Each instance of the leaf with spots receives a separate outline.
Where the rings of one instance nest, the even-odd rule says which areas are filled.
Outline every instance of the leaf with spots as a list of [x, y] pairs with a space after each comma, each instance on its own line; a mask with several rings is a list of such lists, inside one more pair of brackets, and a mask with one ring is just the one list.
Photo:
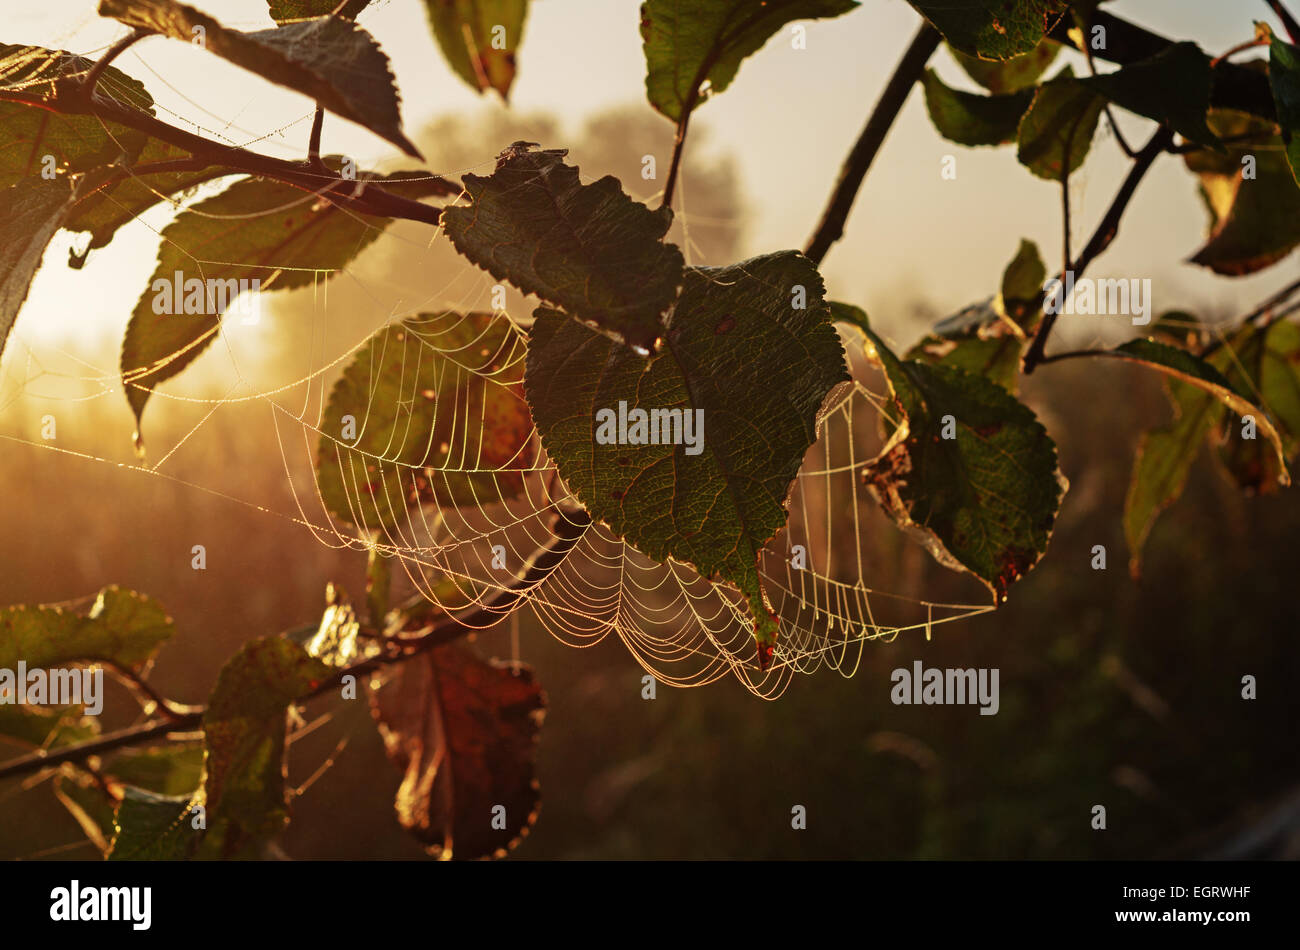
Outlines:
[[541, 801], [535, 771], [535, 750], [545, 708], [545, 697], [528, 666], [481, 660], [463, 645], [448, 643], [401, 665], [379, 689], [371, 691], [371, 707], [391, 762], [404, 774], [394, 802], [399, 823], [438, 858], [463, 860], [504, 856], [534, 825]]
[[673, 219], [669, 208], [653, 211], [629, 197], [611, 175], [584, 186], [577, 167], [563, 163], [567, 150], [533, 150], [530, 143], [518, 143], [501, 154], [491, 176], [465, 175], [464, 182], [470, 201], [469, 207], [447, 207], [441, 220], [454, 246], [464, 256], [491, 273], [626, 342], [648, 351], [662, 332], [662, 318], [676, 298], [682, 281], [683, 257], [677, 246], [662, 241]]
[[418, 315], [379, 330], [357, 354], [333, 389], [322, 422], [317, 461], [317, 481], [326, 507], [338, 518], [370, 530], [403, 523], [409, 506], [427, 502], [461, 507], [495, 504], [522, 491], [524, 473], [533, 467], [532, 422], [523, 392], [523, 340], [504, 313], [443, 313]]
[[1004, 61], [1031, 52], [1056, 25], [1068, 10], [1067, 0], [908, 0], [912, 5], [943, 34], [951, 46], [970, 56], [985, 60]]
[[[749, 604], [762, 657], [770, 658], [778, 627], [763, 598], [757, 564], [762, 548], [787, 521], [787, 497], [805, 453], [815, 440], [819, 410], [831, 389], [848, 378], [842, 348], [830, 323], [820, 275], [803, 255], [789, 251], [767, 255], [724, 268], [688, 268], [682, 294], [667, 321], [664, 347], [647, 361], [556, 311], [540, 308], [530, 336], [525, 387], [544, 448], [589, 512], [650, 557], [692, 563], [704, 576], [736, 586]], [[639, 434], [629, 425], [621, 445], [613, 419], [622, 409], [648, 414]]]
[[528, 0], [423, 0], [436, 39], [447, 62], [462, 79], [478, 92], [496, 89], [507, 100], [517, 69], [517, 58], [528, 10]]
[[1054, 61], [1062, 46], [1053, 40], [1044, 40], [1031, 50], [1005, 61], [992, 61], [969, 55], [951, 47], [953, 58], [972, 79], [996, 96], [1014, 93], [1034, 87], [1041, 76]]
[[725, 90], [733, 81], [744, 59], [758, 51], [780, 28], [793, 21], [837, 17], [859, 6], [857, 0], [772, 0], [763, 3], [752, 0], [649, 0], [641, 5], [641, 32], [647, 68], [646, 89], [650, 104], [674, 123], [712, 96]]
[[864, 483], [895, 522], [923, 543], [941, 565], [973, 574], [1002, 602], [1010, 585], [1032, 569], [1045, 553], [1067, 483], [1059, 470], [1055, 445], [1033, 412], [995, 383], [958, 368], [898, 359], [870, 328], [865, 314], [854, 306], [832, 304], [836, 317], [860, 329], [870, 344], [870, 355], [882, 367], [889, 385], [895, 429], [881, 452], [864, 470]]
[[339, 17], [320, 17], [247, 33], [227, 28], [203, 12], [175, 0], [100, 0], [99, 13], [129, 26], [198, 45], [271, 82], [301, 93], [335, 114], [363, 126], [417, 158], [420, 153], [402, 131], [399, 98], [388, 59], [370, 35], [350, 21]]

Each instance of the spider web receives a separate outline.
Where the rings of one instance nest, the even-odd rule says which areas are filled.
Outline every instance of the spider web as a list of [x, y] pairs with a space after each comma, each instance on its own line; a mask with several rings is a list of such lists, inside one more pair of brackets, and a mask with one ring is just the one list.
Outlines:
[[[773, 662], [761, 670], [748, 609], [735, 589], [711, 582], [686, 563], [654, 561], [598, 523], [582, 524], [580, 502], [567, 488], [533, 429], [514, 459], [489, 462], [482, 446], [487, 398], [434, 400], [434, 426], [395, 433], [387, 446], [372, 454], [322, 428], [330, 376], [370, 342], [365, 337], [332, 361], [315, 352], [307, 374], [275, 387], [234, 395], [235, 389], [252, 389], [242, 374], [232, 391], [213, 399], [155, 390], [153, 399], [207, 404], [211, 408], [143, 474], [173, 479], [158, 469], [224, 406], [254, 401], [268, 406], [295, 510], [281, 512], [219, 492], [223, 497], [299, 523], [327, 547], [377, 552], [394, 559], [415, 591], [435, 607], [477, 630], [526, 609], [555, 638], [574, 647], [588, 647], [616, 635], [645, 670], [666, 684], [694, 687], [734, 675], [752, 692], [767, 699], [780, 695], [795, 675], [829, 667], [848, 677], [857, 670], [868, 641], [884, 641], [991, 610], [991, 605], [933, 603], [872, 588], [866, 551], [868, 516], [880, 518], [862, 484], [862, 470], [879, 448], [878, 428], [889, 402], [871, 387], [860, 334], [847, 330], [844, 341], [854, 379], [831, 394], [821, 414], [818, 439], [808, 452], [788, 498], [790, 521], [768, 545], [759, 561], [761, 582], [781, 630]], [[471, 382], [500, 398], [519, 398], [528, 323], [499, 310], [470, 344], [443, 345], [442, 334], [417, 335], [417, 362], [434, 361], [440, 392], [463, 392]], [[315, 476], [334, 468], [353, 512], [386, 511], [381, 531], [360, 531], [330, 516], [317, 476], [309, 490], [299, 486], [300, 450]], [[447, 283], [438, 296], [384, 315], [391, 321], [427, 312], [468, 312], [488, 287], [488, 279], [465, 262], [474, 286], [454, 292], [463, 275]], [[118, 398], [118, 371], [86, 365], [84, 375], [46, 372], [29, 345], [28, 363], [39, 368], [25, 377], [15, 400], [33, 380], [49, 374], [92, 386], [93, 393], [76, 399]], [[518, 580], [539, 553], [577, 536], [566, 558], [525, 586]], [[428, 458], [434, 431], [462, 434], [442, 446], [437, 465], [408, 465], [403, 458]], [[316, 319], [324, 320], [331, 272], [314, 272]], [[6, 435], [6, 439], [114, 465], [110, 459]], [[692, 217], [684, 210], [679, 217], [687, 261], [693, 257]], [[452, 486], [472, 476], [476, 487], [471, 505]], [[204, 267], [231, 263], [188, 254], [201, 278]], [[379, 241], [419, 244], [390, 228]], [[158, 194], [171, 207], [193, 206], [194, 196], [179, 200]], [[357, 438], [367, 430], [369, 410], [356, 417]], [[420, 378], [420, 366], [403, 366], [403, 380]], [[382, 471], [398, 477], [365, 480], [357, 473]], [[300, 409], [288, 403], [299, 389], [307, 393]], [[302, 203], [317, 201], [320, 193], [303, 193]], [[265, 265], [269, 275], [293, 268]], [[493, 156], [472, 168], [490, 169]], [[224, 321], [211, 332], [224, 338]]]

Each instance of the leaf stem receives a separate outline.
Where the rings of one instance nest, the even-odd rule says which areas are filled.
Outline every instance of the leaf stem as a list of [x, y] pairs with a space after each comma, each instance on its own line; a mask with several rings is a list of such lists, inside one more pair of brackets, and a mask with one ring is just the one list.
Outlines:
[[123, 52], [141, 39], [151, 34], [147, 31], [138, 28], [116, 42], [93, 64], [92, 68], [88, 71], [78, 89], [78, 93], [88, 104], [93, 100], [98, 80], [110, 64]]
[[[1067, 272], [1073, 272], [1076, 276], [1083, 273], [1092, 262], [1109, 247], [1117, 235], [1121, 220], [1138, 186], [1157, 157], [1172, 145], [1173, 132], [1162, 126], [1138, 153], [1130, 170], [1106, 214], [1073, 265], [1059, 275], [1059, 280], [1064, 282]], [[1026, 353], [1023, 362], [1023, 373], [1028, 376], [1038, 364], [1044, 361], [1044, 348], [1059, 313], [1046, 314]], [[1045, 291], [1039, 291], [1033, 306], [1041, 306], [1046, 296]]]
[[820, 264], [832, 244], [842, 236], [844, 226], [861, 184], [905, 102], [912, 87], [922, 75], [925, 67], [943, 37], [927, 22], [923, 22], [894, 71], [845, 162], [818, 226], [803, 253], [815, 264]]

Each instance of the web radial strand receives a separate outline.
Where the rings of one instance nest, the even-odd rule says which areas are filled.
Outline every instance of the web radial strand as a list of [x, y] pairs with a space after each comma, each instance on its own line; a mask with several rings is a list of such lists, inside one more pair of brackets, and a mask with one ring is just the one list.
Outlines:
[[[760, 558], [760, 577], [781, 632], [773, 664], [761, 670], [748, 612], [737, 591], [704, 578], [688, 564], [652, 560], [599, 524], [589, 527], [561, 564], [499, 609], [491, 606], [499, 594], [510, 589], [535, 552], [554, 543], [557, 512], [578, 506], [532, 432], [527, 447], [505, 462], [487, 466], [480, 444], [467, 445], [432, 466], [406, 464], [414, 429], [396, 433], [383, 451], [368, 455], [327, 434], [322, 464], [338, 465], [355, 511], [388, 513], [376, 541], [362, 533], [336, 535], [342, 543], [362, 547], [377, 544], [382, 552], [397, 558], [417, 592], [447, 613], [488, 605], [491, 609], [475, 622], [488, 627], [525, 606], [556, 639], [575, 647], [588, 647], [614, 633], [643, 668], [666, 684], [695, 687], [732, 675], [761, 698], [779, 697], [795, 675], [829, 668], [849, 677], [859, 668], [868, 641], [889, 640], [904, 632], [930, 634], [934, 626], [991, 609], [982, 605], [939, 604], [878, 591], [867, 585], [872, 571], [868, 525], [879, 513], [862, 486], [862, 470], [879, 448], [884, 397], [867, 387], [859, 337], [845, 339], [856, 380], [831, 397], [823, 411], [818, 439], [808, 452], [789, 497], [790, 518]], [[451, 360], [445, 385], [453, 389], [468, 376], [490, 377], [489, 385], [511, 385], [510, 369], [522, 358], [522, 348], [512, 345], [507, 359], [495, 361], [491, 372], [474, 359]], [[484, 432], [472, 402], [447, 400], [435, 404], [435, 431]], [[474, 475], [473, 500], [468, 504], [452, 487]], [[430, 338], [428, 356], [446, 356]], [[400, 477], [361, 479], [394, 470]]]

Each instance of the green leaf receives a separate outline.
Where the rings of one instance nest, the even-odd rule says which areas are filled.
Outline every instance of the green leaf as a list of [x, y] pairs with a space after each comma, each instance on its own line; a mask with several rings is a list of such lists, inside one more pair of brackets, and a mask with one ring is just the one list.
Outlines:
[[288, 800], [285, 782], [286, 713], [288, 706], [302, 699], [335, 671], [324, 662], [309, 655], [302, 646], [277, 635], [249, 642], [220, 672], [204, 717], [205, 765], [204, 790], [207, 830], [198, 847], [200, 856], [229, 858], [255, 855], [257, 846], [283, 829], [288, 819]]
[[1043, 40], [1030, 51], [1005, 61], [991, 61], [968, 55], [955, 48], [949, 48], [955, 60], [974, 81], [995, 95], [1006, 95], [1034, 87], [1042, 75], [1055, 59], [1061, 47], [1059, 43], [1051, 40]]
[[0, 190], [0, 354], [4, 350], [8, 337], [24, 303], [47, 246], [70, 212], [77, 196], [75, 187], [66, 177], [49, 180], [33, 178]]
[[[1226, 470], [1246, 491], [1269, 493], [1286, 484], [1289, 476], [1272, 443], [1265, 438], [1243, 439], [1241, 417], [1228, 412], [1215, 391], [1171, 379], [1167, 390], [1177, 416], [1172, 424], [1146, 433], [1140, 442], [1126, 501], [1124, 524], [1130, 551], [1130, 570], [1137, 576], [1143, 546], [1158, 515], [1181, 496], [1189, 468], [1198, 456], [1201, 443], [1209, 436]], [[1263, 418], [1270, 419], [1279, 432], [1286, 460], [1293, 460], [1300, 449], [1300, 327], [1281, 320], [1262, 330], [1248, 324], [1237, 329], [1206, 361], [1234, 393], [1249, 392], [1263, 411], [1248, 412], [1256, 419], [1257, 435]]]
[[1031, 241], [1022, 238], [1015, 256], [1004, 271], [1000, 291], [1004, 307], [1010, 315], [1019, 316], [1025, 305], [1037, 300], [1046, 280], [1046, 269], [1037, 245]]
[[673, 218], [669, 208], [653, 211], [630, 198], [611, 175], [586, 186], [580, 182], [578, 168], [563, 163], [567, 150], [532, 150], [529, 143], [517, 143], [499, 156], [494, 174], [485, 177], [469, 174], [463, 180], [471, 202], [469, 207], [447, 207], [441, 220], [456, 250], [492, 274], [641, 349], [649, 351], [662, 332], [662, 317], [676, 298], [682, 282], [683, 257], [677, 246], [662, 242]]
[[1269, 77], [1274, 99], [1286, 146], [1286, 156], [1296, 181], [1300, 184], [1300, 48], [1273, 36], [1270, 46]]
[[1278, 478], [1282, 485], [1290, 484], [1285, 462], [1286, 455], [1280, 436], [1272, 421], [1255, 405], [1250, 396], [1239, 390], [1214, 366], [1189, 352], [1154, 340], [1136, 338], [1111, 351], [1106, 351], [1106, 355], [1140, 363], [1211, 394], [1240, 418], [1248, 415], [1255, 418], [1258, 431], [1270, 444], [1280, 469]]
[[[0, 188], [56, 174], [60, 177], [91, 170], [120, 160], [133, 164], [149, 139], [144, 133], [89, 115], [66, 115], [25, 102], [0, 101]], [[56, 92], [80, 85], [93, 65], [93, 61], [62, 51], [30, 46], [0, 44], [0, 90], [31, 97], [40, 102], [49, 102]], [[152, 115], [154, 102], [142, 84], [109, 65], [96, 84], [97, 93], [129, 107]]]
[[[371, 694], [371, 706], [390, 759], [404, 775], [394, 802], [399, 823], [438, 858], [464, 860], [506, 855], [530, 829], [537, 817], [540, 799], [535, 772], [535, 751], [546, 699], [528, 666], [483, 661], [458, 643], [436, 648], [400, 666], [382, 687]], [[496, 806], [504, 807], [505, 828], [493, 821]]]
[[365, 30], [342, 18], [324, 17], [249, 33], [228, 29], [206, 14], [175, 0], [100, 0], [99, 14], [117, 19], [127, 25], [196, 44], [272, 82], [308, 96], [329, 111], [366, 127], [414, 157], [420, 154], [401, 130], [400, 101], [386, 55]]
[[[650, 557], [692, 563], [704, 576], [733, 584], [745, 597], [754, 616], [761, 655], [769, 658], [778, 628], [762, 597], [757, 562], [763, 547], [787, 521], [786, 499], [805, 453], [815, 440], [818, 410], [832, 387], [847, 378], [842, 347], [828, 320], [821, 276], [804, 256], [789, 250], [721, 268], [688, 268], [680, 299], [668, 319], [664, 347], [648, 361], [555, 311], [539, 308], [530, 336], [525, 387], [544, 448], [589, 512]], [[630, 410], [680, 410], [677, 444], [606, 444], [597, 438], [616, 434], [596, 415], [605, 409], [617, 414], [621, 402]]]
[[175, 628], [160, 603], [138, 593], [111, 586], [101, 591], [85, 617], [57, 607], [15, 606], [0, 609], [0, 669], [15, 669], [20, 659], [30, 668], [50, 668], [70, 663], [102, 661], [137, 670], [151, 659], [160, 645], [172, 636]]
[[278, 24], [321, 16], [332, 15], [353, 21], [369, 4], [372, 0], [268, 0], [269, 13]]
[[[292, 186], [267, 179], [246, 179], [184, 211], [163, 230], [158, 264], [131, 317], [123, 343], [120, 366], [128, 400], [138, 421], [154, 387], [182, 371], [215, 339], [223, 313], [245, 285], [250, 291], [255, 280], [263, 291], [309, 286], [342, 270], [359, 252], [378, 238], [389, 219], [359, 215]], [[380, 182], [387, 188], [414, 198], [438, 192], [441, 187], [414, 172], [385, 176], [358, 175], [358, 180]], [[201, 287], [192, 301], [201, 312], [176, 313], [172, 290], [179, 272], [182, 281], [221, 281], [210, 302]]]
[[[1262, 330], [1248, 325], [1237, 331], [1210, 359], [1237, 391], [1248, 393], [1279, 432], [1286, 462], [1294, 460], [1300, 448], [1300, 326], [1293, 322], [1279, 320]], [[1221, 415], [1217, 446], [1221, 462], [1239, 486], [1252, 493], [1271, 493], [1288, 484], [1286, 469], [1263, 439], [1243, 439], [1241, 418]]]
[[1188, 384], [1169, 380], [1168, 395], [1175, 408], [1175, 420], [1169, 425], [1153, 429], [1143, 434], [1137, 448], [1124, 506], [1123, 527], [1130, 554], [1130, 573], [1136, 578], [1140, 572], [1141, 554], [1151, 530], [1160, 513], [1181, 496], [1192, 465], [1199, 454], [1201, 445], [1224, 409], [1211, 394]]
[[674, 122], [712, 96], [725, 90], [732, 82], [743, 60], [759, 50], [778, 30], [791, 21], [837, 17], [858, 6], [857, 0], [777, 0], [759, 4], [748, 0], [649, 0], [641, 5], [641, 32], [647, 68], [646, 89], [651, 105]]
[[955, 90], [945, 85], [933, 69], [926, 69], [923, 81], [927, 110], [936, 128], [945, 139], [967, 146], [1001, 145], [1016, 140], [1020, 121], [1034, 98], [1033, 89], [1006, 95], [983, 96]]
[[1257, 141], [1228, 147], [1225, 154], [1204, 151], [1192, 152], [1185, 157], [1186, 165], [1200, 176], [1202, 194], [1211, 217], [1210, 236], [1205, 244], [1190, 260], [1223, 275], [1239, 276], [1258, 272], [1287, 257], [1300, 243], [1300, 186], [1287, 160], [1282, 140], [1272, 133], [1273, 125], [1244, 114], [1221, 111], [1211, 112], [1208, 124], [1223, 138], [1252, 133], [1264, 133]]
[[1217, 138], [1206, 123], [1211, 90], [1211, 70], [1209, 58], [1194, 42], [1182, 42], [1171, 45], [1153, 57], [1128, 65], [1113, 73], [1082, 78], [1078, 82], [1123, 108], [1168, 126], [1190, 141], [1205, 144], [1217, 144]]
[[1068, 8], [1067, 0], [908, 0], [916, 9], [939, 30], [953, 47], [968, 55], [982, 59], [1003, 61], [1031, 52], [1058, 23]]
[[516, 73], [516, 62], [528, 9], [528, 0], [424, 0], [429, 19], [439, 45], [447, 62], [462, 79], [478, 92], [494, 89], [506, 100]]
[[193, 827], [191, 810], [195, 802], [190, 797], [161, 795], [145, 789], [126, 786], [113, 821], [114, 836], [107, 856], [109, 860], [183, 860], [192, 856], [204, 832]]
[[883, 369], [890, 387], [896, 427], [880, 454], [863, 471], [866, 485], [896, 523], [923, 542], [938, 562], [951, 569], [969, 571], [986, 585], [998, 601], [1005, 601], [1008, 587], [1035, 566], [1046, 550], [1066, 483], [1059, 471], [1056, 447], [1031, 410], [993, 382], [960, 369], [898, 359], [872, 331], [862, 310], [845, 304], [831, 304], [836, 317], [859, 328], [871, 345], [869, 353]]
[[1074, 78], [1072, 69], [1067, 67], [1061, 73], [1038, 89], [1032, 105], [1022, 120], [1019, 130], [1019, 161], [1039, 177], [1059, 181], [1064, 170], [1071, 174], [1082, 165], [1089, 151], [1106, 100]]
[[496, 504], [521, 492], [524, 473], [533, 468], [532, 424], [523, 390], [523, 340], [504, 314], [446, 312], [419, 315], [379, 330], [357, 354], [333, 389], [322, 421], [317, 463], [318, 484], [324, 504], [336, 517], [371, 531], [405, 522], [407, 506], [425, 502], [458, 507]]
[[104, 767], [104, 771], [120, 782], [164, 795], [177, 796], [192, 796], [202, 783], [203, 749], [201, 742], [171, 744], [147, 749], [127, 750], [118, 754]]

